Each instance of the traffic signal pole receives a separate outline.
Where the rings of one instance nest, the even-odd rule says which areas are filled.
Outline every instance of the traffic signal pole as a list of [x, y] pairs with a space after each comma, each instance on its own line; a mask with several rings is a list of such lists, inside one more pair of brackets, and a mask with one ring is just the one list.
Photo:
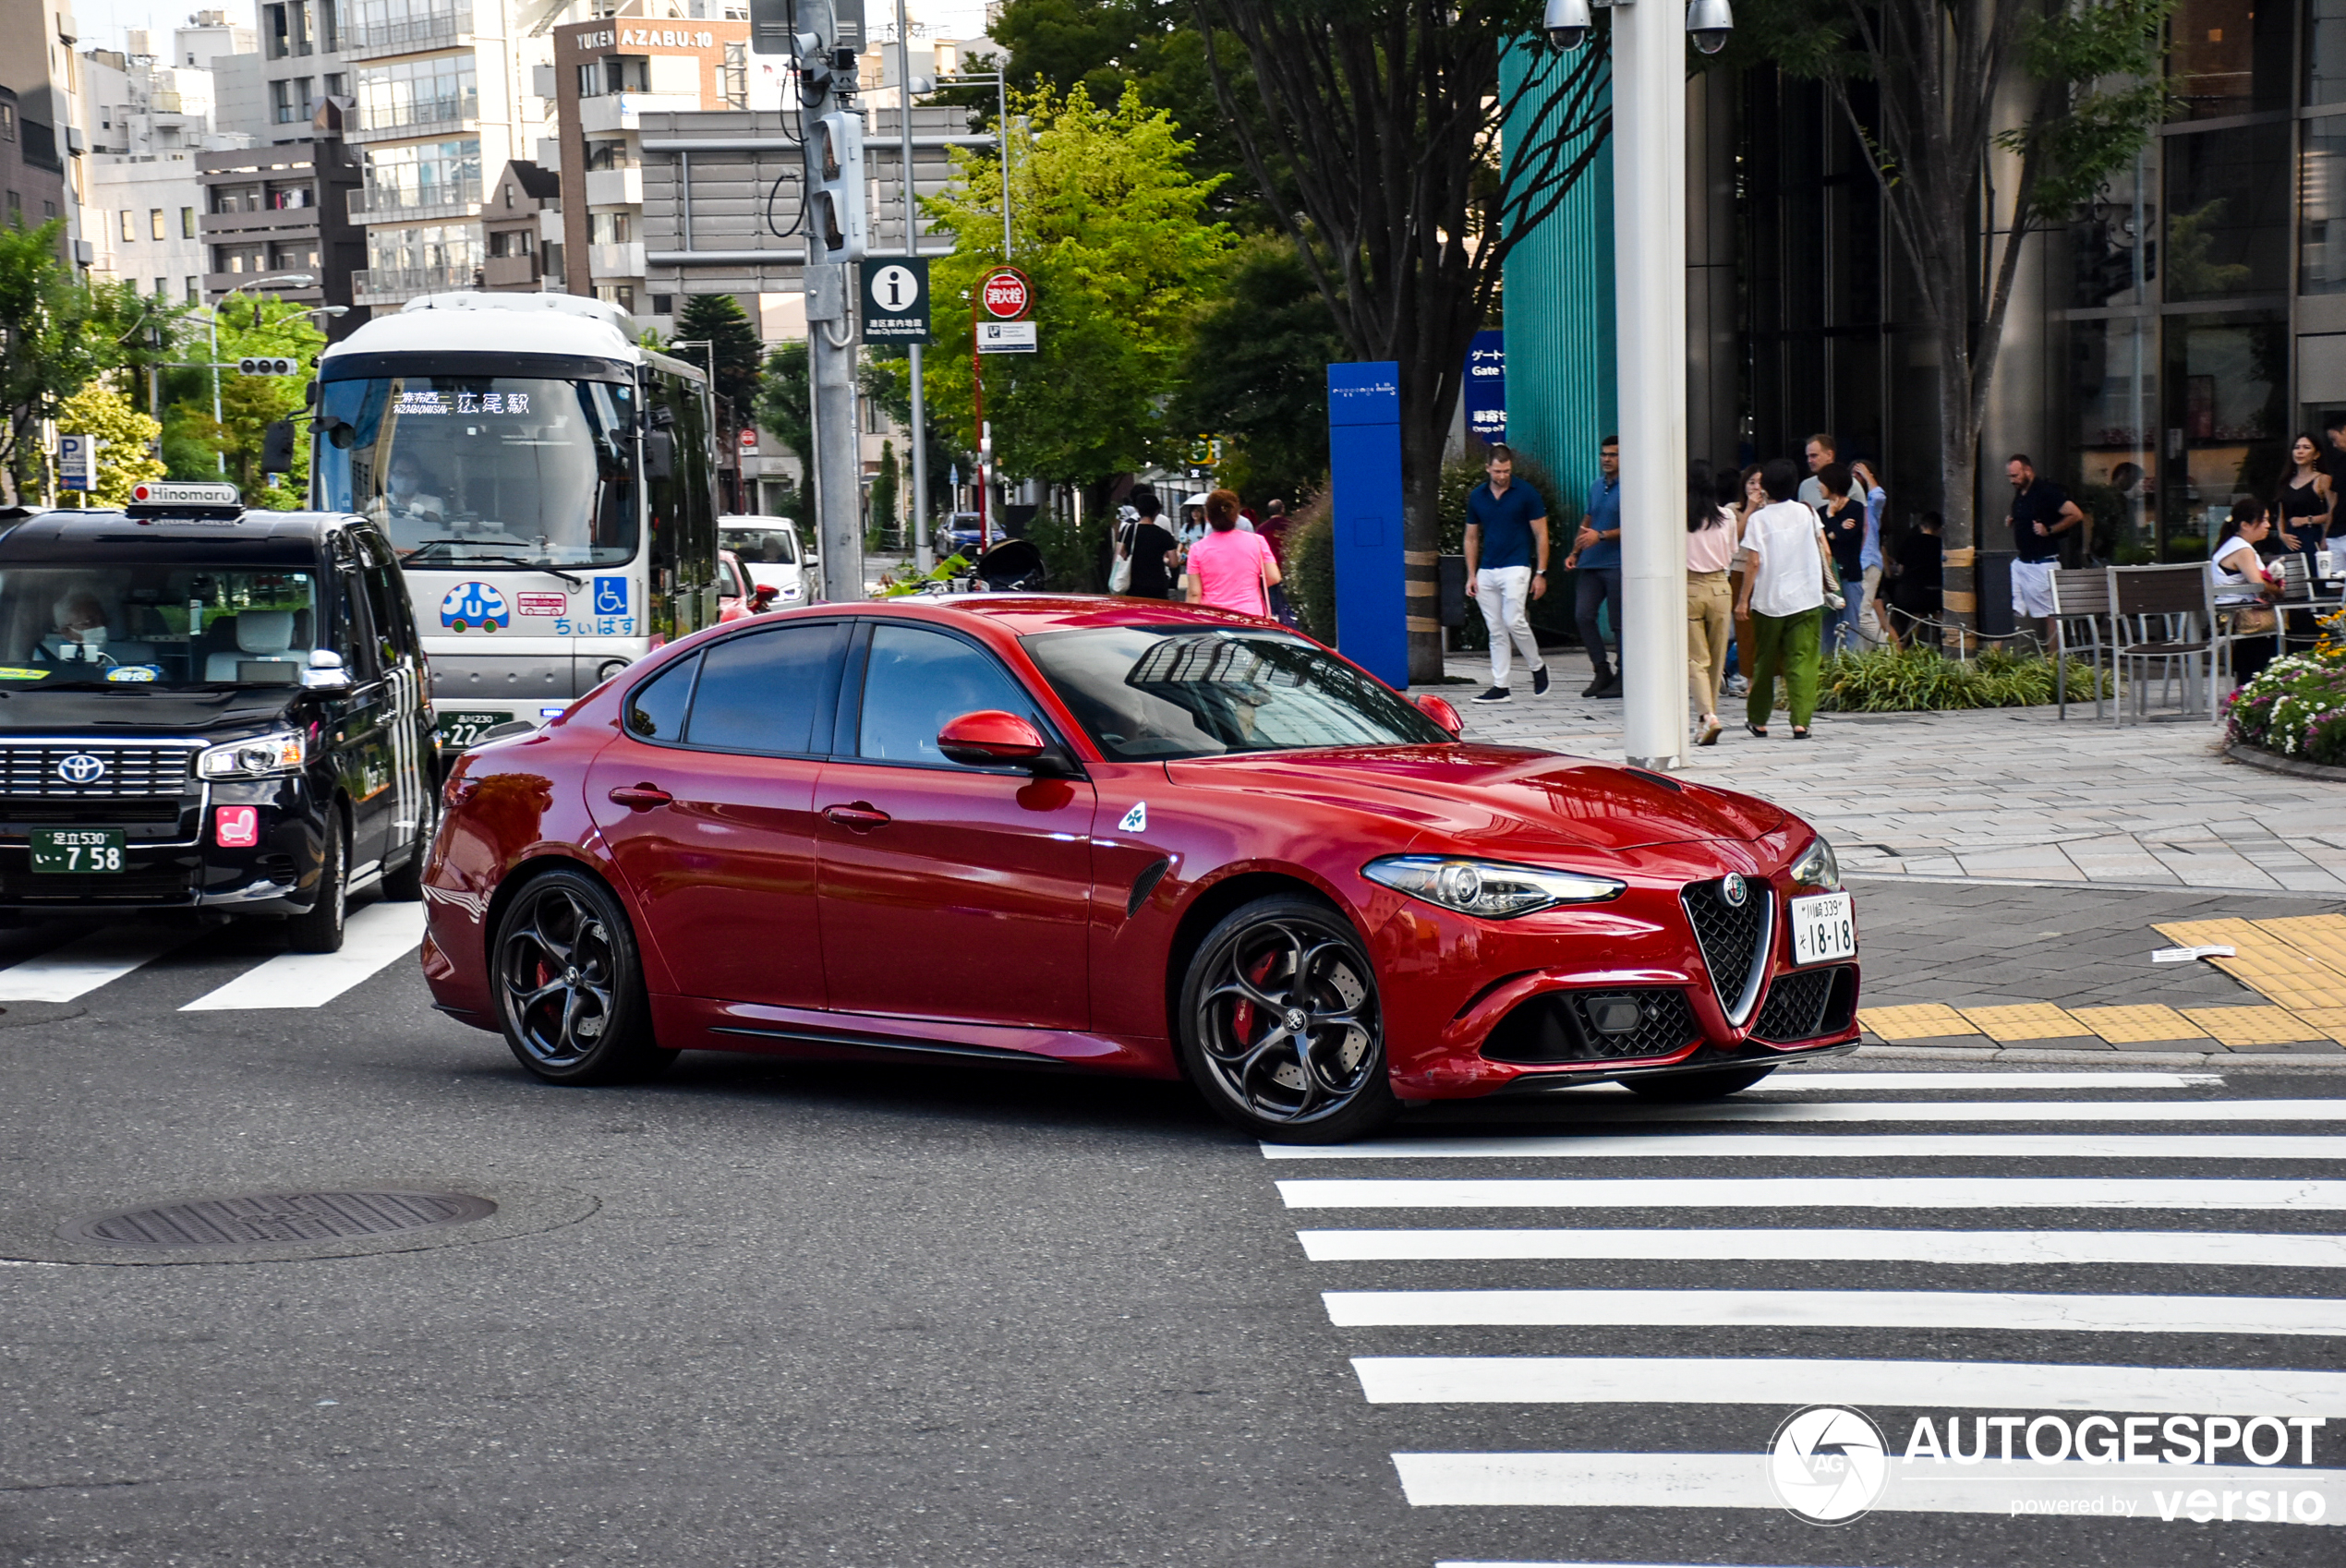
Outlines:
[[855, 341], [848, 283], [849, 265], [861, 259], [866, 248], [861, 120], [851, 108], [857, 66], [853, 52], [840, 46], [833, 0], [801, 0], [795, 12], [799, 30], [792, 42], [797, 64], [804, 173], [801, 220], [806, 259], [803, 273], [808, 335], [814, 432], [816, 507], [825, 597], [832, 603], [857, 603], [865, 597], [861, 507], [861, 467], [853, 380]]

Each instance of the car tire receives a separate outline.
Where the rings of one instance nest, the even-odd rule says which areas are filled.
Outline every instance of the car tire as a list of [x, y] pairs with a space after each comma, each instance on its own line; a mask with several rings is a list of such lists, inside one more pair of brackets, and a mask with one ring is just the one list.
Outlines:
[[289, 948], [298, 953], [329, 954], [342, 950], [345, 934], [349, 884], [348, 834], [338, 809], [330, 810], [324, 862], [320, 868], [317, 899], [308, 911], [287, 921]]
[[500, 914], [490, 946], [491, 977], [501, 1027], [517, 1060], [538, 1079], [563, 1085], [594, 1085], [642, 1080], [666, 1070], [679, 1053], [660, 1048], [654, 1034], [636, 944], [625, 911], [604, 884], [581, 872], [562, 868], [541, 874], [521, 889]]
[[1216, 924], [1199, 946], [1182, 980], [1178, 1007], [1179, 1046], [1185, 1070], [1215, 1113], [1254, 1137], [1279, 1143], [1336, 1143], [1366, 1136], [1390, 1120], [1399, 1107], [1388, 1080], [1375, 973], [1359, 935], [1336, 911], [1317, 899], [1290, 896], [1260, 899], [1231, 912]]
[[409, 859], [398, 868], [386, 872], [381, 880], [382, 896], [389, 901], [408, 902], [419, 900], [423, 895], [422, 876], [437, 827], [438, 814], [436, 803], [427, 803], [425, 818], [418, 826]]
[[1775, 1070], [1775, 1064], [1753, 1067], [1725, 1068], [1623, 1080], [1625, 1087], [1643, 1097], [1656, 1101], [1684, 1103], [1721, 1098], [1754, 1085]]

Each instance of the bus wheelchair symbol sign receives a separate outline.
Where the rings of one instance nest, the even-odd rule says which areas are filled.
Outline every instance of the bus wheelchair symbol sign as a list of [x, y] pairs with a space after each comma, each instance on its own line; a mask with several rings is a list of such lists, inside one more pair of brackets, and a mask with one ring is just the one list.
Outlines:
[[461, 633], [476, 627], [483, 631], [494, 631], [509, 624], [510, 609], [504, 595], [493, 585], [478, 582], [459, 584], [448, 591], [441, 601], [441, 617], [443, 626]]
[[597, 576], [594, 580], [594, 607], [596, 615], [624, 615], [629, 613], [629, 582], [625, 576]]

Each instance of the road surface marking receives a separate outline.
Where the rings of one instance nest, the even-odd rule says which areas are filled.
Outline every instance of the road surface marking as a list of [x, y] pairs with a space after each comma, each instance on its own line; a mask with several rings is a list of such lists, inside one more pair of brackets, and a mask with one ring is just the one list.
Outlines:
[[2082, 1158], [2346, 1161], [2346, 1138], [2323, 1136], [2190, 1134], [2124, 1135], [2004, 1134], [1894, 1134], [1593, 1133], [1562, 1136], [1382, 1140], [1331, 1146], [1261, 1145], [1264, 1157], [1275, 1160], [1347, 1160], [1723, 1157], [1892, 1158]]
[[2123, 1070], [2044, 1071], [1978, 1070], [1962, 1071], [1852, 1070], [1782, 1068], [1753, 1089], [1743, 1092], [1744, 1100], [1787, 1091], [1914, 1091], [1942, 1090], [1982, 1091], [2008, 1089], [2171, 1089], [2221, 1086], [2225, 1079], [2218, 1073]]
[[2173, 1178], [2065, 1178], [1875, 1177], [1862, 1179], [1774, 1177], [1740, 1179], [1290, 1179], [1276, 1183], [1287, 1208], [1615, 1208], [2089, 1209], [2303, 1212], [2346, 1212], [2346, 1181]]
[[2329, 1336], [2346, 1334], [2346, 1301], [2279, 1297], [2049, 1294], [1995, 1292], [1819, 1290], [1524, 1290], [1327, 1291], [1322, 1293], [1331, 1323], [1338, 1327], [1482, 1327], [1609, 1325], [1637, 1327], [1793, 1327]]
[[372, 904], [349, 915], [343, 950], [330, 954], [286, 953], [272, 958], [180, 1008], [184, 1011], [308, 1008], [323, 1006], [416, 949], [424, 931], [423, 905], [418, 901]]
[[1299, 1240], [1312, 1261], [1603, 1260], [1817, 1261], [1906, 1261], [1934, 1264], [2118, 1264], [2346, 1268], [2346, 1236], [2254, 1233], [2057, 1230], [1980, 1231], [1832, 1229], [1352, 1229], [1300, 1231]]
[[107, 928], [82, 936], [42, 955], [0, 971], [0, 1001], [69, 1002], [128, 974], [163, 955], [193, 940], [200, 933], [194, 929], [122, 928]]

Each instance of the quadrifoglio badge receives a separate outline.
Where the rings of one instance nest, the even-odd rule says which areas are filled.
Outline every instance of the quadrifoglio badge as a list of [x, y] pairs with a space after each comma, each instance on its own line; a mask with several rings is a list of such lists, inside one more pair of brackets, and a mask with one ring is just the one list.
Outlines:
[[1804, 1521], [1822, 1526], [1847, 1525], [1875, 1509], [1911, 1513], [1998, 1514], [2011, 1518], [2095, 1516], [2200, 1526], [2334, 1524], [2346, 1485], [2346, 1470], [2323, 1466], [2316, 1456], [2328, 1418], [2304, 1415], [2197, 1414], [1957, 1413], [1915, 1416], [1902, 1449], [1887, 1442], [1875, 1419], [1856, 1408], [1817, 1405], [1794, 1413], [1778, 1427], [1764, 1460], [1770, 1489], [1782, 1506]]

